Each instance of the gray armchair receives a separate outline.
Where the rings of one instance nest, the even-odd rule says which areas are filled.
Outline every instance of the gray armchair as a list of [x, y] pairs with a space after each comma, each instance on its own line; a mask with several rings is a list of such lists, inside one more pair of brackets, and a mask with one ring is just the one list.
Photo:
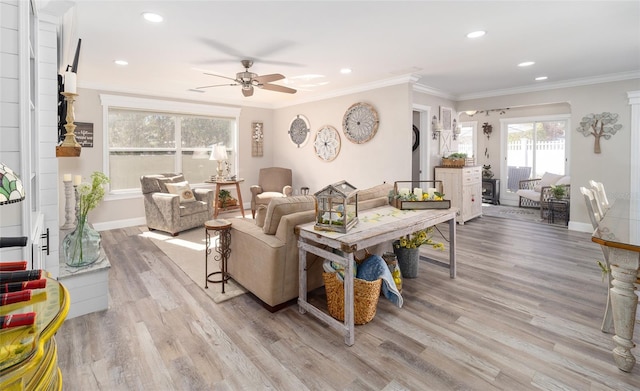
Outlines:
[[213, 218], [213, 211], [214, 191], [210, 189], [197, 189], [191, 190], [196, 200], [191, 202], [180, 202], [180, 195], [169, 193], [166, 184], [184, 182], [185, 180], [182, 174], [161, 174], [159, 175], [145, 175], [140, 178], [142, 192], [144, 199], [145, 214], [148, 228], [152, 230], [161, 230], [177, 236], [179, 232], [196, 227], [203, 226], [204, 222]]
[[254, 219], [258, 205], [268, 205], [272, 198], [284, 197], [291, 196], [293, 191], [292, 186], [292, 169], [277, 167], [266, 168], [260, 169], [258, 180], [258, 185], [251, 185], [250, 190], [252, 195], [251, 204], [252, 215]]

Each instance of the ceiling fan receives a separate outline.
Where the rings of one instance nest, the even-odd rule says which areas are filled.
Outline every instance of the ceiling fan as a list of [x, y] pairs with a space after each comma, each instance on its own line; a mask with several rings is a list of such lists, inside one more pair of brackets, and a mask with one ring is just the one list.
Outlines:
[[253, 65], [253, 61], [249, 60], [242, 60], [241, 63], [245, 70], [246, 71], [237, 73], [235, 78], [227, 77], [210, 73], [204, 73], [208, 75], [220, 77], [235, 81], [231, 84], [222, 84], [199, 87], [196, 89], [201, 89], [222, 86], [242, 86], [242, 94], [246, 97], [252, 96], [254, 91], [254, 87], [262, 88], [262, 89], [292, 94], [297, 92], [296, 90], [288, 87], [272, 84], [268, 84], [274, 81], [283, 80], [285, 76], [277, 74], [258, 75], [249, 71], [249, 68]]

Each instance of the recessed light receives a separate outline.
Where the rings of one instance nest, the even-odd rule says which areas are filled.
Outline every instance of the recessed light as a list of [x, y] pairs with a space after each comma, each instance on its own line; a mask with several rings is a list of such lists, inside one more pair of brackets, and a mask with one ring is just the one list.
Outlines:
[[546, 80], [549, 78], [546, 76], [539, 76], [541, 77], [536, 77], [535, 80], [537, 81], [541, 81]]
[[535, 64], [535, 62], [531, 61], [524, 61], [526, 62], [522, 62], [517, 65], [520, 67], [526, 67], [531, 66]]
[[343, 74], [349, 74], [353, 71], [349, 68], [342, 68], [341, 70], [340, 68], [340, 73]]
[[477, 38], [484, 36], [486, 33], [485, 31], [479, 30], [480, 31], [475, 31], [467, 34], [467, 38], [472, 38], [470, 39]]
[[163, 21], [163, 17], [160, 15], [155, 13], [147, 12], [146, 12], [142, 14], [142, 15], [144, 19], [150, 22], [157, 23], [159, 23]]
[[117, 65], [125, 66], [128, 65], [128, 62], [124, 60], [114, 60], [114, 63]]

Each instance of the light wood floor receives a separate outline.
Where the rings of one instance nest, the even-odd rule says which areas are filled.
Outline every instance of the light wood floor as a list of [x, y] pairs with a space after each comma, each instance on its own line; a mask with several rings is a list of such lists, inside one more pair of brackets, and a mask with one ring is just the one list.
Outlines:
[[[382, 297], [374, 321], [356, 328], [356, 345], [347, 348], [341, 336], [309, 315], [300, 315], [295, 304], [275, 313], [269, 313], [248, 294], [217, 305], [149, 241], [138, 238], [139, 228], [119, 229], [101, 233], [112, 265], [110, 272], [110, 309], [66, 321], [56, 336], [65, 390], [344, 390], [534, 390], [640, 390], [640, 363], [628, 374], [617, 369], [611, 356], [612, 336], [599, 331], [606, 297], [606, 287], [596, 263], [602, 252], [587, 234], [541, 224], [483, 216], [458, 227], [458, 279], [449, 279], [447, 269], [432, 263], [420, 262], [419, 278], [403, 281], [404, 308], [398, 309]], [[322, 301], [322, 289], [313, 296]], [[636, 342], [640, 335], [640, 326], [636, 326]], [[632, 351], [640, 357], [639, 348]]]

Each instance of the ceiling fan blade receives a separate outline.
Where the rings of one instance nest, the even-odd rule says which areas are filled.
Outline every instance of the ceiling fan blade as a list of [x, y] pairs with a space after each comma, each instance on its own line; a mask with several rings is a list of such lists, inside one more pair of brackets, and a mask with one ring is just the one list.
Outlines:
[[249, 88], [242, 87], [242, 93], [245, 97], [249, 97], [253, 95], [254, 90], [253, 86], [249, 86]]
[[227, 79], [232, 80], [235, 82], [239, 82], [236, 79], [228, 77], [221, 75], [210, 73], [204, 72], [205, 75], [207, 75], [219, 77]]
[[226, 84], [210, 85], [208, 86], [196, 87], [196, 89], [202, 89], [214, 87], [225, 86], [235, 86], [239, 85], [236, 83], [232, 83], [234, 84]]
[[284, 75], [278, 74], [269, 74], [265, 75], [261, 75], [254, 78], [254, 80], [261, 84], [267, 83], [284, 79], [285, 77]]
[[270, 84], [264, 84], [258, 87], [260, 87], [260, 88], [273, 91], [287, 93], [293, 94], [297, 92], [296, 90], [288, 87], [278, 85]]

